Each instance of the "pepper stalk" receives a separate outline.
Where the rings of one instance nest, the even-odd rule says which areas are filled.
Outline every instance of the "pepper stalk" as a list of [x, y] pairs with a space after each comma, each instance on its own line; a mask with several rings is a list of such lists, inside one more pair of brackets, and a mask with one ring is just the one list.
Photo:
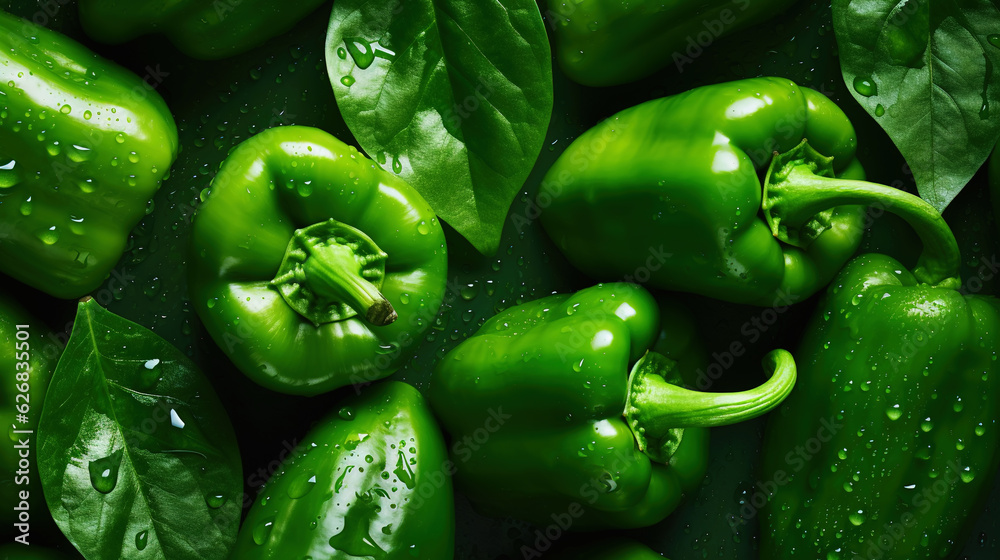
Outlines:
[[379, 249], [371, 239], [362, 232], [350, 226], [331, 219], [296, 231], [290, 241], [283, 261], [271, 286], [277, 288], [290, 307], [317, 325], [350, 318], [360, 313], [373, 326], [385, 326], [397, 320], [397, 314], [391, 304], [380, 291], [387, 254]]
[[640, 450], [655, 461], [667, 463], [674, 452], [677, 429], [695, 427], [713, 427], [732, 424], [758, 417], [777, 407], [790, 393], [796, 381], [796, 365], [789, 351], [778, 349], [766, 355], [763, 364], [770, 376], [766, 382], [751, 390], [733, 393], [714, 393], [694, 391], [680, 386], [681, 380], [676, 368], [676, 362], [656, 352], [647, 352], [634, 366], [630, 374], [624, 415]]
[[940, 213], [921, 198], [894, 188], [866, 181], [840, 179], [833, 177], [830, 157], [822, 156], [804, 140], [798, 146], [783, 154], [775, 153], [765, 179], [762, 208], [773, 235], [782, 242], [805, 249], [817, 235], [821, 228], [814, 219], [816, 215], [833, 207], [845, 205], [868, 205], [877, 204], [908, 221], [920, 238], [924, 247], [912, 273], [920, 282], [943, 288], [958, 288], [961, 284], [959, 275], [960, 255], [956, 239]]

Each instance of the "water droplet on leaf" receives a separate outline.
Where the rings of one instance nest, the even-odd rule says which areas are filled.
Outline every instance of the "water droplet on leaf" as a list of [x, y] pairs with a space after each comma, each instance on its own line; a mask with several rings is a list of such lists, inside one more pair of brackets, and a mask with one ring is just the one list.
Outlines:
[[141, 551], [145, 549], [147, 545], [148, 535], [148, 531], [141, 531], [136, 535], [135, 540], [135, 545], [137, 549]]
[[853, 83], [853, 87], [858, 94], [866, 97], [870, 97], [877, 94], [877, 84], [869, 77], [867, 78], [859, 76], [854, 78]]
[[107, 494], [114, 490], [117, 484], [120, 467], [123, 455], [123, 450], [119, 449], [106, 457], [89, 462], [88, 468], [92, 485], [94, 489], [104, 494]]

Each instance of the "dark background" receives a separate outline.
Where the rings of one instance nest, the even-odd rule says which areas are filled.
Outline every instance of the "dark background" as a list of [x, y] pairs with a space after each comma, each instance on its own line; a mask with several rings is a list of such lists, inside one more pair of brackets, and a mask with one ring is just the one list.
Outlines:
[[[256, 472], [267, 471], [286, 446], [303, 437], [312, 423], [336, 408], [350, 388], [313, 398], [291, 397], [260, 389], [235, 369], [206, 334], [188, 300], [185, 264], [191, 219], [200, 199], [230, 148], [270, 126], [295, 124], [319, 127], [356, 146], [338, 111], [326, 73], [324, 46], [330, 3], [313, 13], [291, 31], [248, 53], [220, 61], [202, 62], [183, 56], [162, 37], [146, 37], [117, 47], [98, 44], [81, 33], [74, 0], [9, 0], [0, 7], [71, 36], [148, 80], [165, 99], [177, 120], [182, 151], [144, 219], [132, 233], [127, 251], [116, 269], [126, 282], [106, 282], [109, 310], [148, 327], [188, 354], [209, 376], [230, 414], [241, 445], [248, 495], [258, 491]], [[826, 93], [846, 111], [858, 130], [859, 156], [873, 180], [914, 190], [902, 158], [882, 130], [854, 101], [841, 79], [828, 3], [801, 0], [787, 12], [758, 27], [715, 41], [679, 73], [673, 66], [644, 81], [614, 88], [592, 89], [572, 84], [555, 69], [555, 105], [545, 149], [508, 215], [525, 214], [545, 171], [576, 136], [606, 116], [634, 104], [701, 85], [763, 75], [783, 76]], [[498, 310], [557, 291], [573, 291], [594, 283], [573, 270], [556, 250], [536, 221], [519, 231], [508, 218], [498, 254], [484, 257], [446, 225], [449, 254], [449, 282], [463, 288], [448, 292], [438, 318], [396, 378], [424, 388], [434, 363]], [[630, 533], [671, 558], [756, 558], [757, 519], [731, 528], [740, 515], [740, 507], [757, 491], [755, 471], [763, 420], [713, 430], [710, 471], [700, 489], [662, 524]], [[735, 391], [761, 382], [760, 358], [773, 347], [795, 348], [798, 335], [815, 305], [815, 297], [780, 315], [760, 340], [753, 342], [740, 329], [763, 310], [681, 295], [694, 310], [709, 352], [722, 353], [735, 341], [749, 349], [712, 389]], [[520, 545], [534, 546], [537, 528], [514, 520], [479, 517], [461, 496], [457, 497], [457, 560], [521, 558]], [[979, 174], [945, 213], [961, 242], [966, 280], [978, 270], [978, 259], [994, 257], [995, 230], [983, 172]], [[907, 225], [891, 217], [876, 219], [864, 247], [913, 260], [917, 244]], [[1, 284], [60, 331], [68, 331], [76, 303], [59, 301], [8, 280]], [[999, 516], [989, 507], [978, 519], [961, 558], [996, 559]], [[47, 543], [67, 548], [60, 535], [50, 535]], [[1000, 491], [994, 489], [989, 502], [1000, 503]], [[987, 281], [983, 293], [993, 293], [993, 282]], [[579, 538], [571, 534], [559, 544]]]

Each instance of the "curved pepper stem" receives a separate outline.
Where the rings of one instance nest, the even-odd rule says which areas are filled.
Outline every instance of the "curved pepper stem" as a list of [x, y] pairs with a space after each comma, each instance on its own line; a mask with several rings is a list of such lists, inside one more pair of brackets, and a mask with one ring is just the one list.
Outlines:
[[734, 393], [708, 393], [687, 389], [676, 384], [680, 380], [675, 370], [676, 362], [658, 353], [649, 352], [636, 363], [631, 372], [624, 415], [640, 449], [653, 460], [665, 462], [669, 456], [670, 431], [678, 428], [722, 426], [748, 420], [764, 414], [779, 405], [791, 391], [796, 381], [796, 366], [791, 353], [779, 349], [769, 353], [763, 360], [763, 366], [770, 374], [769, 380], [755, 389]]
[[956, 239], [939, 212], [921, 198], [897, 189], [870, 182], [834, 178], [830, 163], [832, 159], [819, 154], [804, 141], [785, 154], [775, 154], [765, 180], [762, 208], [774, 236], [783, 242], [805, 249], [815, 237], [817, 215], [834, 207], [845, 205], [878, 205], [906, 220], [916, 231], [924, 246], [913, 273], [920, 282], [940, 287], [955, 288], [960, 286], [959, 270], [960, 256]]
[[277, 276], [271, 281], [291, 307], [317, 325], [345, 319], [360, 313], [371, 325], [384, 326], [397, 320], [397, 313], [379, 289], [384, 273], [384, 265], [387, 255], [376, 247], [372, 240], [356, 229], [333, 220], [329, 220], [295, 231]]

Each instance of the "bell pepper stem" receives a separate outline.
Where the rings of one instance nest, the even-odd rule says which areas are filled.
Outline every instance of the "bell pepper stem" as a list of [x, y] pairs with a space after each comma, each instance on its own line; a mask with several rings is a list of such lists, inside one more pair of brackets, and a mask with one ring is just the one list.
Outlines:
[[920, 282], [940, 287], [956, 288], [960, 286], [959, 270], [960, 256], [956, 239], [941, 215], [936, 209], [919, 197], [891, 187], [865, 181], [840, 179], [833, 177], [829, 164], [832, 159], [821, 155], [803, 141], [799, 146], [783, 154], [775, 154], [766, 177], [762, 209], [774, 236], [785, 243], [805, 248], [809, 242], [807, 235], [809, 221], [818, 214], [837, 206], [850, 205], [876, 205], [903, 218], [914, 228], [924, 246], [913, 273]]
[[301, 269], [302, 278], [297, 280], [307, 282], [311, 289], [317, 293], [332, 299], [338, 299], [345, 302], [372, 324], [378, 326], [388, 325], [397, 319], [397, 313], [378, 288], [362, 276], [360, 264], [349, 246], [338, 244], [316, 244], [299, 231], [300, 240], [307, 253], [307, 257]]
[[779, 349], [769, 353], [762, 362], [770, 377], [765, 383], [751, 390], [733, 393], [713, 393], [694, 391], [670, 382], [676, 362], [658, 353], [649, 352], [635, 364], [631, 372], [624, 415], [641, 451], [652, 457], [659, 455], [649, 447], [669, 437], [669, 430], [679, 428], [723, 426], [748, 420], [764, 414], [779, 405], [791, 391], [796, 381], [796, 366], [791, 353]]

